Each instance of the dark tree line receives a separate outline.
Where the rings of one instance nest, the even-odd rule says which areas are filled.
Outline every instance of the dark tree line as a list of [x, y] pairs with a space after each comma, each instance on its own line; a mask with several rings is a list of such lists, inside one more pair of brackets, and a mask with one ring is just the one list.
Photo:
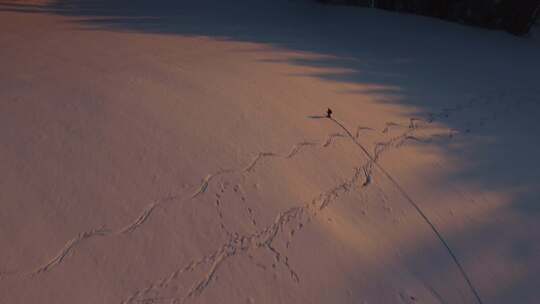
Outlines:
[[517, 35], [523, 35], [529, 32], [531, 27], [538, 19], [540, 12], [540, 0], [318, 0], [325, 3], [331, 3], [350, 4], [375, 7], [383, 9], [407, 12], [430, 16], [491, 28], [504, 29]]

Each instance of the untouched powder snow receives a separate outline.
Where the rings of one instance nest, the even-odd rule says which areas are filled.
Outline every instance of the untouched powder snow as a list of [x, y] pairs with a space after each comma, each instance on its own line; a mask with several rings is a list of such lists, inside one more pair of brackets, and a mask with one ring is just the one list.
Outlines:
[[[406, 303], [511, 303], [534, 304], [540, 296], [540, 123], [540, 43], [537, 36], [518, 38], [507, 34], [432, 19], [361, 8], [325, 6], [310, 1], [214, 0], [169, 1], [85, 0], [3, 0], [0, 9], [0, 303], [126, 303]], [[331, 119], [323, 117], [328, 107], [334, 112]]]

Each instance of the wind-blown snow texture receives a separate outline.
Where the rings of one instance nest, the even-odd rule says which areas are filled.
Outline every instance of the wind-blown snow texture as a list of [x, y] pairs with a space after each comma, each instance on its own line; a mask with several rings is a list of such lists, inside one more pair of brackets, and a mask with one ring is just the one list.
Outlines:
[[[0, 1], [0, 272], [0, 303], [537, 303], [540, 267], [540, 158], [540, 86], [538, 78], [540, 49], [539, 37], [519, 38], [503, 33], [452, 24], [433, 19], [360, 8], [323, 6], [310, 1], [214, 0], [194, 1], [10, 1]], [[328, 106], [333, 110], [332, 120], [324, 117]]]

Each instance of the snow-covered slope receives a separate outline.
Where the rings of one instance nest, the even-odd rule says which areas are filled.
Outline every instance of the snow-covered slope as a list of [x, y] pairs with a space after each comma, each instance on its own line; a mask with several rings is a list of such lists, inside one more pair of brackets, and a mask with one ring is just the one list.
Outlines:
[[[0, 1], [0, 303], [536, 303], [539, 296], [540, 250], [540, 166], [539, 41], [425, 18], [352, 7], [329, 7], [306, 1], [164, 1]], [[322, 116], [329, 106], [334, 112], [332, 120]]]

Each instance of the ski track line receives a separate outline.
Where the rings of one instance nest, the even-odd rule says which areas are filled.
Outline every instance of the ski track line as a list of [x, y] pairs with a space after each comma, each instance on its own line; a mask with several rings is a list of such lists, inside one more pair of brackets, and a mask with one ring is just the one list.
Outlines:
[[211, 180], [219, 176], [227, 174], [233, 173], [236, 171], [232, 169], [227, 169], [225, 170], [221, 170], [217, 172], [212, 174], [208, 174], [203, 180], [197, 191], [193, 193], [191, 197], [192, 199], [206, 192]]
[[315, 142], [300, 142], [292, 147], [291, 151], [284, 157], [287, 158], [291, 158], [300, 152], [303, 147], [315, 146], [318, 144]]
[[57, 255], [44, 264], [28, 274], [28, 275], [33, 276], [45, 273], [60, 265], [70, 253], [87, 240], [98, 236], [103, 237], [108, 237], [116, 235], [131, 233], [144, 223], [150, 216], [155, 209], [161, 205], [167, 202], [173, 201], [179, 198], [179, 195], [171, 195], [155, 201], [147, 206], [135, 221], [123, 228], [115, 232], [105, 228], [100, 228], [82, 232], [75, 237], [66, 242], [64, 246]]
[[[430, 227], [444, 246], [462, 274], [478, 302], [482, 304], [482, 300], [456, 256], [446, 241], [426, 215], [401, 186], [377, 161], [380, 155], [390, 146], [395, 146], [396, 142], [400, 141], [399, 146], [407, 140], [415, 140], [421, 142], [429, 142], [430, 139], [425, 140], [410, 136], [408, 131], [389, 142], [377, 145], [373, 157], [357, 140], [361, 130], [374, 130], [367, 127], [358, 127], [355, 136], [342, 124], [337, 120], [330, 118], [346, 132], [348, 136], [338, 133], [330, 134], [321, 146], [326, 147], [330, 145], [335, 137], [349, 137], [364, 153], [371, 161], [361, 167], [367, 180], [362, 184], [366, 186], [370, 183], [373, 165], [377, 167], [392, 183], [407, 200]], [[146, 222], [154, 210], [164, 202], [177, 199], [179, 196], [170, 196], [152, 203], [145, 208], [140, 216], [131, 224], [114, 233], [106, 229], [96, 229], [80, 233], [74, 238], [68, 241], [61, 251], [47, 263], [36, 269], [31, 275], [42, 274], [61, 264], [71, 251], [85, 241], [96, 236], [110, 236], [116, 234], [130, 233]], [[417, 128], [415, 121], [433, 122], [437, 118], [446, 118], [452, 113], [459, 112], [472, 107], [478, 102], [483, 101], [482, 106], [493, 102], [486, 97], [469, 100], [467, 104], [445, 109], [437, 114], [430, 114], [427, 120], [411, 118], [409, 128], [413, 130]], [[226, 173], [234, 172], [234, 170], [222, 170], [217, 173], [208, 175], [203, 181], [200, 187], [191, 197], [192, 199], [205, 192], [213, 178]], [[303, 142], [293, 145], [290, 154], [281, 157], [292, 158], [305, 146], [316, 146], [316, 143], [308, 142]], [[260, 152], [257, 156], [243, 172], [250, 172], [263, 157], [280, 155], [270, 152]], [[329, 203], [328, 197], [336, 194], [331, 192], [326, 194], [321, 205], [320, 210], [324, 209]], [[204, 290], [214, 275], [209, 275], [210, 280], [205, 283], [197, 285], [196, 290]], [[1, 279], [18, 273], [2, 273]], [[220, 263], [217, 263], [212, 273], [216, 271]], [[387, 127], [397, 125], [391, 122]], [[199, 294], [194, 290], [190, 295]], [[361, 171], [357, 169], [355, 176]], [[266, 247], [273, 252], [272, 247]], [[346, 189], [347, 185], [341, 185]], [[298, 278], [296, 274], [291, 276]]]
[[[115, 233], [108, 231], [104, 233], [105, 230], [93, 230], [89, 232], [84, 232], [80, 234], [75, 238], [69, 241], [60, 253], [46, 264], [37, 269], [33, 274], [40, 274], [48, 271], [61, 264], [66, 256], [76, 247], [82, 242], [95, 235], [108, 236], [115, 234], [122, 234], [131, 233], [145, 223], [155, 209], [165, 202], [177, 199], [178, 195], [163, 198], [148, 205], [134, 222]], [[198, 191], [191, 196], [192, 199], [205, 192], [211, 180], [215, 177], [228, 173], [234, 172], [234, 170], [223, 170], [214, 174], [210, 174], [204, 179]], [[271, 156], [280, 156], [272, 152], [261, 152], [243, 172], [251, 172], [259, 160], [264, 157]], [[307, 142], [302, 142], [293, 146], [289, 154], [284, 158], [290, 158], [297, 154], [303, 146], [315, 146], [317, 143]], [[372, 163], [362, 167], [366, 180], [363, 185], [368, 185], [371, 179], [371, 173]], [[322, 147], [327, 147], [332, 143], [332, 139], [336, 137], [347, 137], [340, 133], [335, 133], [328, 136], [326, 142], [322, 144]], [[325, 208], [330, 201], [327, 197], [335, 195], [335, 189], [331, 192], [326, 194], [326, 197], [320, 207], [321, 210]], [[299, 280], [297, 274], [291, 269], [291, 276]], [[275, 254], [275, 250], [271, 246], [267, 247]], [[391, 143], [387, 143], [388, 147], [397, 140], [393, 139]], [[208, 283], [200, 285], [207, 287]], [[199, 293], [194, 291], [191, 295]], [[380, 151], [377, 155], [381, 154], [384, 151]], [[279, 260], [279, 256], [275, 259]], [[202, 288], [199, 286], [198, 290]]]
[[252, 161], [252, 162], [242, 171], [247, 173], [252, 171], [258, 162], [262, 159], [266, 157], [278, 157], [279, 155], [275, 153], [271, 152], [260, 152]]
[[365, 130], [374, 131], [374, 129], [369, 127], [359, 126], [358, 126], [356, 130], [355, 137], [358, 138], [359, 138], [361, 131]]
[[242, 173], [248, 173], [253, 172], [256, 166], [263, 158], [270, 157], [283, 158], [288, 159], [292, 158], [298, 154], [305, 147], [315, 147], [319, 145], [323, 148], [327, 148], [334, 143], [334, 138], [341, 137], [347, 137], [343, 134], [339, 133], [335, 133], [327, 136], [325, 141], [322, 143], [304, 141], [293, 145], [289, 153], [285, 155], [282, 155], [278, 153], [272, 152], [261, 152], [243, 169]]
[[[272, 152], [260, 152], [253, 159], [244, 169], [240, 171], [233, 169], [222, 170], [212, 174], [208, 174], [203, 180], [197, 191], [193, 192], [192, 199], [206, 192], [207, 189], [211, 181], [215, 178], [222, 175], [235, 173], [240, 172], [245, 174], [253, 172], [256, 166], [263, 158], [270, 157], [283, 158], [288, 159], [292, 158], [298, 154], [305, 147], [315, 147], [319, 145], [317, 142], [304, 141], [293, 145], [290, 151], [287, 155], [282, 155], [278, 153]], [[332, 138], [337, 137], [347, 137], [342, 134], [331, 134], [327, 136], [326, 141], [320, 145], [324, 148], [329, 147], [333, 142]]]
[[131, 233], [135, 230], [140, 226], [144, 224], [149, 217], [156, 208], [166, 203], [168, 203], [180, 198], [180, 195], [171, 195], [155, 201], [147, 206], [136, 220], [129, 225], [119, 230], [116, 234], [122, 234]]
[[[111, 236], [121, 234], [127, 234], [133, 232], [147, 221], [155, 209], [167, 202], [179, 199], [180, 195], [171, 195], [155, 201], [151, 203], [143, 209], [142, 213], [130, 224], [114, 232], [104, 229], [95, 229], [85, 232], [80, 233], [74, 238], [68, 241], [62, 250], [53, 258], [47, 263], [39, 267], [34, 271], [29, 274], [32, 276], [45, 273], [61, 264], [71, 251], [73, 250], [83, 242], [95, 236]], [[192, 194], [191, 200], [202, 194], [206, 191], [212, 179], [222, 175], [235, 172], [235, 170], [228, 169], [219, 171], [216, 173], [207, 175], [203, 180], [197, 191]], [[244, 172], [251, 172], [259, 160], [264, 157], [273, 156], [279, 157], [281, 155], [271, 152], [261, 152], [252, 162], [249, 166], [244, 169]], [[316, 143], [308, 142], [301, 142], [293, 146], [290, 153], [284, 158], [291, 158], [300, 152], [301, 148], [305, 146], [316, 146]], [[18, 273], [1, 273], [0, 279], [15, 275]], [[326, 148], [328, 145], [324, 145]]]
[[333, 133], [328, 136], [326, 141], [322, 144], [323, 147], [327, 147], [331, 145], [334, 141], [335, 138], [342, 138], [347, 137], [344, 134], [340, 133]]
[[353, 141], [384, 175], [396, 188], [409, 203], [409, 204], [415, 208], [417, 212], [430, 227], [431, 229], [445, 248], [458, 268], [476, 299], [479, 304], [483, 304], [480, 296], [454, 252], [436, 227], [413, 199], [409, 195], [405, 190], [382, 165], [380, 165], [374, 157], [367, 150], [351, 133], [344, 125], [334, 118], [329, 118], [345, 131]]
[[[244, 245], [240, 246], [238, 244], [251, 243], [256, 238], [266, 235], [266, 240], [262, 243], [256, 242], [257, 247], [267, 249], [273, 254], [276, 261], [280, 262], [283, 255], [271, 245], [279, 233], [284, 231], [283, 227], [301, 214], [312, 213], [305, 221], [298, 223], [299, 229], [338, 198], [341, 192], [349, 192], [363, 172], [366, 179], [362, 186], [370, 185], [373, 167], [377, 167], [391, 182], [413, 207], [417, 212], [430, 227], [451, 257], [470, 288], [478, 303], [483, 304], [481, 299], [457, 257], [432, 222], [401, 186], [377, 161], [390, 147], [398, 148], [409, 140], [425, 143], [431, 142], [431, 137], [427, 139], [418, 138], [410, 134], [419, 128], [417, 122], [432, 123], [438, 117], [448, 117], [447, 113], [430, 115], [429, 121], [417, 118], [410, 118], [409, 129], [404, 133], [385, 142], [376, 144], [374, 157], [357, 140], [360, 131], [365, 129], [372, 130], [371, 128], [357, 127], [357, 136], [353, 136], [345, 126], [335, 119], [331, 119], [343, 129], [354, 143], [362, 149], [369, 161], [359, 168], [355, 168], [355, 173], [349, 181], [341, 184], [321, 194], [308, 205], [291, 208], [279, 214], [274, 224], [257, 233], [246, 236], [235, 235], [233, 239], [212, 254], [206, 256], [192, 268], [208, 263], [212, 264], [205, 276], [193, 286], [181, 302], [183, 303], [190, 298], [200, 295], [209, 286], [219, 267], [226, 259], [250, 248]], [[267, 156], [280, 156], [270, 152], [261, 152], [244, 171], [251, 171], [260, 159]], [[344, 137], [340, 132], [328, 135], [327, 141], [321, 145], [325, 147], [329, 145], [334, 137]], [[290, 269], [292, 278], [298, 283], [299, 277], [289, 265], [286, 255], [284, 265]], [[288, 155], [294, 155], [297, 151], [294, 146], [292, 152]], [[457, 105], [455, 109], [464, 110], [463, 106]], [[183, 271], [176, 270], [174, 278]], [[230, 250], [224, 254], [225, 248]], [[318, 207], [313, 210], [312, 206]], [[439, 295], [438, 300], [442, 301]], [[293, 234], [294, 228], [290, 233]], [[189, 265], [193, 265], [192, 261]]]
[[119, 233], [123, 234], [132, 232], [145, 222], [150, 216], [153, 211], [159, 204], [158, 202], [154, 202], [148, 206], [144, 209], [142, 214], [131, 224], [122, 229], [117, 233]]
[[[186, 266], [173, 271], [166, 279], [161, 279], [147, 287], [136, 291], [126, 300], [122, 303], [133, 303], [138, 295], [144, 295], [151, 291], [156, 291], [154, 287], [165, 288], [182, 273], [188, 270], [192, 270], [206, 264], [210, 264], [209, 268], [202, 278], [196, 281], [183, 298], [178, 298], [171, 303], [184, 303], [190, 299], [201, 295], [210, 285], [221, 265], [229, 258], [249, 250], [257, 249], [268, 250], [274, 257], [275, 262], [284, 266], [289, 273], [292, 280], [296, 283], [301, 282], [298, 273], [288, 264], [288, 257], [279, 251], [273, 246], [273, 242], [286, 231], [285, 227], [295, 221], [294, 227], [288, 230], [291, 237], [331, 204], [337, 200], [340, 196], [353, 190], [359, 179], [364, 175], [366, 179], [362, 186], [368, 186], [374, 161], [369, 159], [364, 165], [354, 169], [353, 175], [347, 180], [316, 196], [311, 202], [302, 206], [292, 207], [278, 214], [273, 224], [252, 234], [242, 235], [228, 233], [230, 240], [211, 253], [201, 258], [196, 262], [191, 262]], [[387, 146], [399, 148], [409, 138], [403, 135], [390, 140]], [[290, 241], [286, 241], [287, 247]]]
[[78, 234], [78, 236], [70, 240], [66, 243], [64, 247], [57, 255], [44, 265], [36, 269], [32, 274], [33, 275], [44, 273], [49, 271], [53, 268], [61, 264], [64, 259], [70, 252], [84, 241], [96, 236], [106, 236], [111, 234], [111, 231], [103, 228], [83, 232]]
[[382, 133], [387, 133], [389, 132], [391, 128], [398, 127], [403, 127], [403, 126], [395, 122], [391, 122], [393, 121], [389, 122], [386, 122], [385, 127], [382, 131]]

